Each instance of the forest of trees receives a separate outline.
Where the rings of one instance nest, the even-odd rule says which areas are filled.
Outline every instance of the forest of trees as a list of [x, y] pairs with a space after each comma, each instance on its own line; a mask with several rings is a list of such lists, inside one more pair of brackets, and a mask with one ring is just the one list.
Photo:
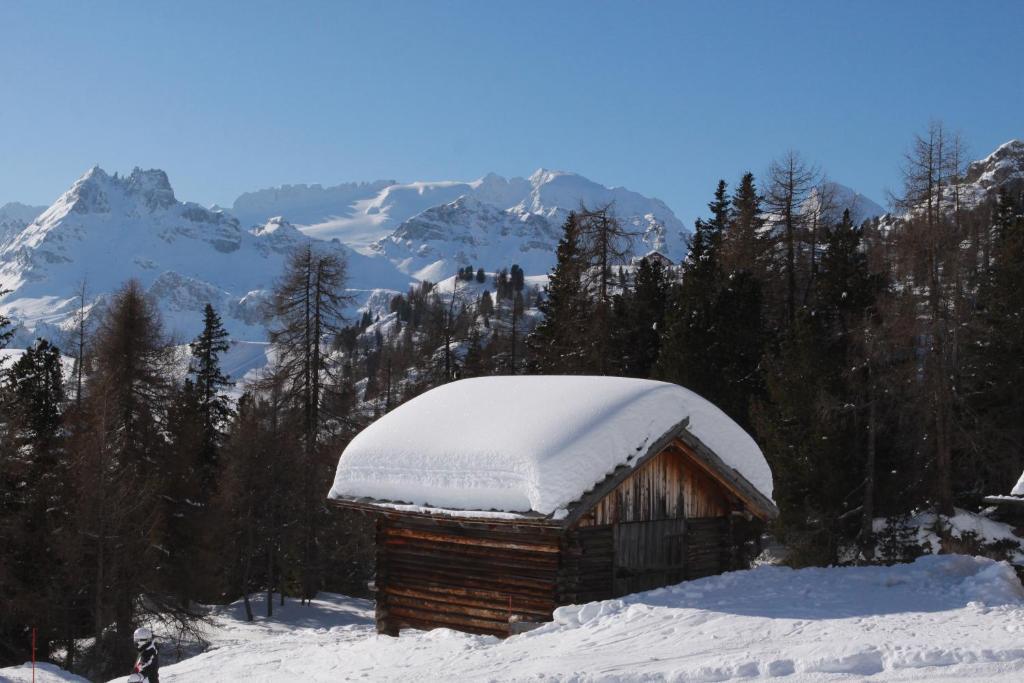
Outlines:
[[[346, 321], [345, 263], [333, 251], [305, 247], [292, 255], [266, 308], [273, 360], [258, 380], [234, 388], [220, 364], [231, 343], [216, 310], [205, 307], [202, 332], [187, 346], [174, 343], [139, 283], [131, 280], [87, 316], [83, 310], [61, 351], [42, 339], [0, 370], [0, 590], [8, 604], [0, 613], [0, 665], [27, 660], [32, 626], [39, 630], [40, 659], [55, 655], [66, 668], [97, 677], [123, 674], [132, 657], [130, 633], [142, 618], [159, 618], [167, 632], [186, 633], [203, 617], [199, 604], [223, 603], [266, 590], [265, 610], [285, 599], [307, 600], [323, 589], [362, 595], [373, 568], [368, 520], [326, 506], [337, 457], [349, 439], [378, 416], [433, 386], [463, 377], [518, 373], [623, 375], [678, 382], [716, 403], [756, 438], [772, 464], [781, 516], [773, 530], [794, 565], [898, 560], [918, 551], [891, 541], [911, 512], [927, 507], [949, 516], [958, 506], [977, 510], [983, 495], [1008, 491], [1024, 466], [1024, 405], [1016, 396], [1024, 380], [1024, 201], [1020, 187], [969, 206], [961, 200], [965, 156], [959, 139], [936, 124], [915, 141], [906, 159], [897, 215], [856, 224], [833, 203], [824, 174], [793, 152], [772, 163], [763, 179], [745, 172], [733, 187], [721, 180], [711, 194], [707, 216], [697, 220], [684, 263], [669, 267], [656, 258], [627, 262], [633, 236], [615, 218], [614, 207], [581, 207], [566, 218], [548, 284], [541, 292], [515, 264], [489, 273], [478, 263], [462, 268], [448, 290], [425, 282], [392, 299], [384, 312]], [[9, 340], [13, 322], [0, 317], [0, 348]]]

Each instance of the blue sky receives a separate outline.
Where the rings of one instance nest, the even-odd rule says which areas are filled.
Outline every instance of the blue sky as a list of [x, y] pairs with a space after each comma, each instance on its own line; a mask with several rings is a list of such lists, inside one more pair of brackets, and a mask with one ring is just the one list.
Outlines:
[[486, 172], [525, 176], [540, 166], [577, 171], [595, 180], [663, 198], [687, 223], [702, 211], [718, 177], [734, 182], [745, 169], [761, 172], [772, 157], [795, 147], [835, 178], [884, 203], [885, 189], [898, 187], [900, 154], [933, 117], [962, 132], [975, 157], [1024, 132], [1024, 60], [1020, 41], [1024, 2], [572, 2], [527, 0], [459, 2], [23, 2], [0, 0], [0, 200], [48, 204], [92, 163], [114, 172], [140, 166], [166, 169], [180, 199], [227, 204], [243, 191], [285, 183], [477, 178]]

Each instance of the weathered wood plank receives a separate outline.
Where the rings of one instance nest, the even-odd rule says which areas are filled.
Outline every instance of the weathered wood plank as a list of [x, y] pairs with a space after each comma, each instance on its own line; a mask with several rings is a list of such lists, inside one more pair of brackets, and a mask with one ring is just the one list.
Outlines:
[[391, 528], [386, 532], [390, 538], [395, 536], [440, 542], [459, 545], [469, 545], [481, 547], [514, 549], [542, 553], [559, 553], [559, 547], [558, 543], [531, 543], [524, 541], [513, 541], [497, 540], [485, 537], [458, 536], [447, 533], [443, 533], [402, 528]]

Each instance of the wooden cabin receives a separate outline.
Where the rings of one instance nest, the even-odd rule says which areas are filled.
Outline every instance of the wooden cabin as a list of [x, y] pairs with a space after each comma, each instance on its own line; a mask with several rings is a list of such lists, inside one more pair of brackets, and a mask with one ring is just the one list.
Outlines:
[[498, 377], [463, 380], [432, 390], [389, 413], [356, 437], [342, 455], [330, 501], [376, 517], [376, 611], [378, 632], [395, 635], [403, 628], [451, 628], [469, 632], [505, 636], [551, 619], [556, 606], [609, 598], [747, 566], [744, 545], [778, 511], [771, 499], [771, 473], [754, 441], [719, 409], [682, 387], [653, 381], [602, 377]]

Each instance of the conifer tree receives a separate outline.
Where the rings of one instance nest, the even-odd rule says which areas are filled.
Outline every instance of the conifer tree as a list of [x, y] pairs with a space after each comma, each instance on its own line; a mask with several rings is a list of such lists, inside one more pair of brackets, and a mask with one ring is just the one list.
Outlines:
[[623, 375], [643, 378], [650, 377], [659, 356], [661, 337], [669, 289], [668, 277], [659, 261], [644, 258], [638, 263], [633, 290], [616, 299], [624, 309], [615, 316], [623, 321], [617, 324], [622, 330], [620, 348], [616, 355], [620, 360], [619, 369]]
[[85, 379], [84, 400], [71, 428], [69, 447], [74, 455], [76, 486], [91, 493], [78, 499], [75, 513], [81, 534], [91, 539], [89, 579], [93, 586], [94, 632], [104, 634], [112, 622], [115, 627], [110, 636], [97, 639], [90, 654], [91, 669], [96, 676], [122, 672], [132, 657], [131, 635], [137, 623], [139, 603], [137, 599], [158, 565], [161, 551], [148, 534], [156, 525], [161, 509], [157, 502], [165, 482], [166, 444], [162, 428], [175, 364], [173, 349], [164, 336], [160, 316], [137, 280], [131, 280], [113, 295], [90, 343], [91, 370]]
[[983, 274], [978, 293], [978, 315], [973, 325], [971, 344], [965, 346], [964, 365], [967, 430], [965, 447], [976, 454], [978, 465], [961, 467], [956, 478], [970, 493], [1006, 492], [1015, 482], [1024, 461], [1024, 404], [1020, 399], [1020, 391], [1024, 383], [1024, 203], [1019, 203], [1007, 192], [1002, 192], [997, 200], [993, 216], [993, 238], [991, 265]]
[[836, 562], [842, 545], [853, 540], [861, 530], [849, 517], [865, 500], [861, 492], [873, 476], [866, 460], [869, 433], [862, 426], [861, 414], [865, 403], [865, 370], [867, 362], [864, 339], [866, 315], [881, 290], [881, 279], [869, 271], [867, 259], [861, 247], [862, 232], [852, 225], [848, 210], [838, 224], [825, 232], [825, 250], [810, 306], [800, 309], [792, 326], [785, 328], [778, 352], [770, 355], [766, 363], [767, 394], [758, 411], [759, 432], [772, 456], [777, 485], [776, 497], [783, 512], [779, 528], [787, 538], [795, 562], [812, 564]]
[[563, 234], [556, 251], [556, 262], [544, 291], [544, 297], [537, 306], [544, 316], [530, 336], [531, 369], [542, 374], [579, 374], [587, 371], [583, 355], [584, 338], [590, 305], [582, 280], [586, 264], [585, 255], [580, 244], [581, 236], [578, 215], [574, 212], [569, 214], [563, 226]]
[[79, 578], [74, 561], [75, 538], [71, 506], [73, 499], [67, 459], [63, 446], [63, 420], [64, 390], [60, 355], [57, 349], [40, 338], [0, 375], [0, 557], [0, 594], [4, 595], [5, 604], [0, 613], [0, 639], [11, 651], [0, 652], [0, 662], [14, 655], [21, 660], [30, 655], [32, 649], [23, 625], [31, 624], [38, 629], [39, 646], [35, 654], [44, 659], [49, 655], [51, 640], [72, 641], [73, 605]]
[[[11, 320], [2, 314], [0, 314], [0, 349], [5, 348], [13, 335], [13, 329], [11, 329]], [[11, 291], [9, 290], [5, 290], [1, 284], [0, 287], [0, 298]]]
[[715, 310], [722, 279], [720, 256], [721, 237], [728, 206], [725, 182], [720, 180], [715, 192], [714, 200], [708, 205], [712, 215], [711, 220], [697, 219], [694, 232], [690, 239], [689, 250], [682, 268], [682, 280], [671, 292], [658, 364], [658, 377], [683, 385], [713, 401], [718, 398], [721, 375], [707, 357], [715, 343]]
[[308, 244], [293, 253], [286, 265], [285, 272], [275, 288], [272, 301], [270, 339], [278, 355], [275, 373], [282, 379], [285, 395], [302, 417], [301, 442], [302, 456], [299, 487], [301, 540], [300, 544], [302, 599], [307, 602], [315, 595], [321, 577], [317, 540], [324, 514], [319, 484], [330, 474], [328, 461], [320, 447], [325, 418], [322, 410], [329, 371], [326, 350], [330, 341], [343, 331], [345, 308], [353, 301], [345, 291], [346, 263], [338, 253], [318, 251]]
[[757, 190], [753, 173], [747, 172], [743, 176], [732, 197], [731, 213], [727, 228], [723, 234], [722, 257], [722, 267], [726, 273], [746, 271], [759, 278], [763, 275], [767, 250], [766, 240], [763, 234], [764, 218], [762, 212], [762, 199]]
[[189, 371], [194, 387], [195, 404], [200, 417], [201, 438], [198, 463], [205, 490], [211, 491], [216, 484], [217, 454], [222, 443], [224, 431], [231, 412], [229, 397], [221, 392], [233, 384], [220, 368], [220, 355], [230, 349], [227, 332], [214, 308], [208, 302], [204, 308], [203, 330], [190, 345], [191, 357]]

